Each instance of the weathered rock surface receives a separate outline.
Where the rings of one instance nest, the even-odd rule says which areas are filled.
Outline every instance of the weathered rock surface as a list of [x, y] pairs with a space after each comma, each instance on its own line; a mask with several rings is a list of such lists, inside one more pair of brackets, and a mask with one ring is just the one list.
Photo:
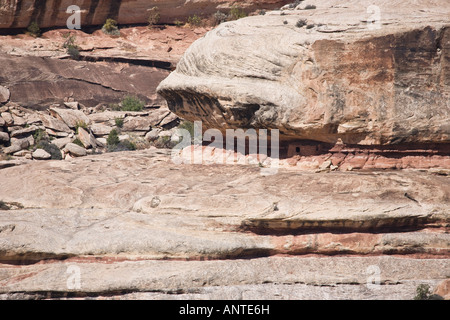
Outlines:
[[71, 154], [75, 156], [84, 156], [87, 154], [86, 149], [73, 143], [67, 143], [65, 146], [65, 150]]
[[153, 98], [157, 84], [168, 74], [167, 70], [135, 65], [123, 66], [116, 62], [105, 64], [83, 61], [63, 60], [46, 57], [25, 56], [21, 57], [13, 56], [0, 53], [0, 62], [2, 66], [2, 83], [7, 84], [11, 93], [10, 100], [23, 106], [37, 108], [47, 108], [50, 103], [63, 103], [64, 97], [71, 96], [75, 97], [79, 102], [89, 107], [93, 107], [99, 103], [115, 103], [121, 100], [125, 95], [136, 94], [147, 102], [159, 104], [162, 98]]
[[[68, 293], [74, 296], [85, 293], [108, 296], [110, 292], [126, 292], [130, 298], [142, 296], [151, 298], [154, 291], [158, 292], [153, 298], [166, 298], [175, 292], [185, 294], [183, 298], [214, 297], [227, 297], [227, 299], [257, 299], [262, 296], [276, 299], [278, 290], [282, 292], [279, 298], [330, 299], [341, 299], [350, 297], [347, 290], [350, 290], [352, 298], [357, 297], [369, 299], [412, 299], [415, 294], [414, 290], [418, 283], [429, 283], [434, 286], [439, 282], [435, 279], [442, 279], [448, 276], [448, 260], [430, 259], [420, 260], [389, 257], [353, 258], [303, 258], [293, 257], [287, 258], [275, 257], [246, 260], [226, 261], [131, 261], [107, 263], [98, 262], [72, 261], [17, 267], [4, 266], [1, 270], [1, 293], [34, 293], [34, 297], [61, 297]], [[81, 276], [80, 283], [82, 291], [75, 289], [69, 290], [67, 285], [70, 274], [74, 267], [79, 268]], [[367, 277], [370, 273], [370, 266], [378, 266], [383, 273], [379, 285], [367, 286]], [[344, 285], [331, 286], [333, 289], [317, 290], [319, 286], [330, 286], [330, 282]], [[309, 295], [308, 291], [315, 291], [315, 295]], [[348, 289], [350, 283], [356, 290]], [[296, 285], [290, 289], [288, 285]], [[418, 275], [421, 281], [417, 281]]]
[[10, 146], [3, 149], [3, 151], [5, 154], [9, 154], [17, 152], [23, 149], [25, 149], [29, 147], [33, 143], [30, 143], [30, 139], [24, 138], [21, 139], [13, 138], [13, 140], [11, 140], [11, 144]]
[[110, 126], [99, 123], [95, 123], [91, 125], [91, 131], [92, 131], [94, 135], [101, 135], [99, 136], [107, 135], [110, 133], [113, 128]]
[[[185, 28], [169, 26], [163, 30], [158, 28], [150, 29], [144, 26], [121, 28], [121, 37], [112, 38], [99, 30], [93, 33], [79, 30], [57, 29], [44, 32], [42, 37], [36, 38], [26, 35], [0, 35], [0, 60], [3, 65], [1, 79], [1, 84], [8, 88], [8, 100], [25, 107], [42, 110], [47, 108], [52, 104], [59, 104], [75, 110], [85, 107], [93, 108], [99, 105], [117, 104], [127, 95], [135, 95], [148, 104], [154, 106], [165, 105], [165, 100], [156, 94], [156, 87], [168, 74], [191, 43], [203, 35], [210, 28]], [[80, 51], [80, 60], [72, 60], [63, 46], [70, 31]]]
[[74, 128], [78, 125], [88, 125], [90, 122], [89, 118], [81, 111], [79, 110], [66, 109], [58, 108], [49, 108], [50, 114], [55, 117], [56, 117], [65, 122], [67, 126], [73, 129]]
[[[238, 152], [231, 148], [226, 149], [213, 146], [192, 145], [185, 148], [174, 150], [174, 155], [181, 162], [188, 164], [192, 163], [201, 164], [258, 164], [264, 167], [270, 168], [275, 159], [278, 166], [295, 171], [332, 171], [375, 170], [398, 169], [433, 169], [438, 173], [441, 169], [443, 174], [450, 169], [450, 149], [446, 146], [435, 145], [422, 148], [401, 148], [397, 146], [391, 149], [375, 148], [360, 149], [354, 147], [350, 148], [336, 146], [323, 153], [306, 155], [294, 155], [290, 157], [280, 159], [268, 157], [266, 153], [254, 154], [249, 154]], [[171, 135], [170, 131], [157, 132], [158, 136]], [[151, 131], [148, 139], [152, 138]]]
[[11, 132], [11, 137], [15, 137], [29, 134], [38, 130], [38, 127], [34, 125], [28, 127], [14, 131]]
[[81, 127], [79, 128], [78, 129], [78, 134], [77, 136], [84, 146], [86, 148], [96, 147], [97, 143], [95, 137], [87, 131]]
[[[263, 16], [255, 16], [221, 24], [190, 46], [172, 74], [159, 85], [158, 92], [166, 98], [170, 109], [178, 115], [189, 120], [202, 120], [205, 126], [223, 130], [227, 128], [278, 128], [284, 139], [305, 139], [333, 143], [341, 139], [345, 144], [378, 145], [425, 142], [450, 143], [450, 93], [450, 27], [448, 20], [450, 5], [447, 0], [432, 0], [419, 2], [378, 0], [374, 1], [352, 1], [344, 6], [336, 5], [335, 1], [321, 1], [314, 10], [286, 10], [282, 16], [279, 12], [271, 12]], [[367, 10], [370, 5], [375, 5], [381, 11], [379, 29], [368, 23], [371, 17]], [[303, 26], [296, 23], [301, 19], [306, 20]]]
[[0, 85], [0, 103], [4, 103], [8, 102], [10, 97], [10, 93], [9, 89], [5, 87]]
[[434, 293], [448, 300], [450, 299], [450, 279], [447, 279], [443, 281], [436, 287]]
[[4, 132], [0, 132], [0, 140], [1, 142], [5, 142], [9, 141], [9, 137], [10, 138], [8, 133]]
[[42, 149], [37, 149], [32, 153], [32, 157], [35, 159], [40, 160], [47, 160], [51, 158], [51, 155], [49, 153]]
[[0, 115], [4, 121], [5, 124], [9, 126], [13, 125], [14, 124], [14, 120], [12, 116], [9, 112], [2, 112]]
[[[0, 169], [0, 198], [4, 202], [21, 204], [14, 210], [0, 211], [0, 255], [1, 293], [10, 298], [20, 294], [34, 298], [70, 296], [110, 296], [122, 298], [175, 298], [171, 292], [183, 293], [177, 298], [248, 297], [276, 297], [275, 292], [280, 292], [279, 298], [296, 297], [321, 298], [345, 297], [375, 299], [413, 299], [418, 284], [427, 283], [434, 289], [448, 276], [450, 239], [448, 234], [450, 185], [448, 176], [413, 170], [405, 171], [296, 173], [282, 169], [273, 175], [262, 175], [258, 165], [237, 166], [177, 165], [172, 162], [169, 150], [146, 150], [75, 158], [70, 161], [48, 161]], [[72, 290], [67, 287], [67, 270], [71, 265], [81, 269], [81, 288]], [[380, 271], [380, 287], [376, 289], [366, 285], [373, 268]], [[328, 286], [326, 291], [318, 290], [317, 284]]]
[[63, 149], [67, 144], [72, 142], [73, 140], [73, 139], [69, 137], [64, 137], [66, 138], [61, 138], [52, 140], [52, 143], [58, 147], [59, 149]]
[[[186, 20], [190, 16], [197, 14], [201, 14], [207, 16], [214, 13], [219, 9], [225, 9], [229, 11], [230, 7], [237, 2], [248, 12], [258, 9], [271, 9], [278, 8], [291, 1], [288, 0], [260, 0], [256, 1], [252, 0], [242, 1], [218, 0], [198, 0], [194, 1], [184, 0], [167, 0], [163, 1], [155, 0], [137, 0], [132, 1], [128, 0], [110, 2], [86, 1], [79, 5], [82, 12], [80, 21], [82, 26], [100, 25], [104, 24], [107, 18], [112, 18], [117, 20], [121, 24], [132, 24], [147, 23], [149, 16], [148, 10], [154, 6], [158, 6], [161, 17], [160, 23], [173, 23], [176, 19]], [[62, 27], [66, 26], [67, 20], [72, 13], [65, 13], [70, 4], [63, 2], [55, 1], [42, 3], [38, 1], [12, 1], [0, 0], [0, 28], [26, 28], [32, 21], [36, 21], [40, 27], [53, 27], [57, 26]]]
[[44, 113], [39, 114], [40, 118], [40, 119], [45, 127], [49, 129], [52, 129], [61, 132], [68, 133], [72, 132], [68, 125], [61, 120], [51, 116], [51, 115]]

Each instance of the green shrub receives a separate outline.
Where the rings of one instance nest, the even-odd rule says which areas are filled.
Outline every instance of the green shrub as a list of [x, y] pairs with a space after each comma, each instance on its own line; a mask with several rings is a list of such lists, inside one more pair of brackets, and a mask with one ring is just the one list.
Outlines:
[[124, 119], [122, 118], [115, 118], [115, 125], [120, 128], [122, 128], [124, 123]]
[[217, 11], [217, 12], [213, 14], [213, 23], [214, 25], [218, 25], [226, 21], [227, 21], [228, 16], [224, 13], [220, 11]]
[[119, 133], [116, 129], [113, 129], [108, 136], [107, 141], [107, 148], [108, 152], [130, 151], [135, 150], [137, 149], [136, 144], [129, 140], [120, 141], [119, 136], [118, 137]]
[[67, 53], [73, 60], [77, 60], [81, 57], [80, 56], [79, 48], [75, 46], [69, 46], [67, 49]]
[[85, 147], [79, 138], [77, 138], [73, 141], [71, 142], [73, 143], [84, 148]]
[[161, 136], [154, 142], [154, 146], [158, 148], [165, 148], [170, 149], [177, 145], [180, 142], [172, 142], [171, 137], [169, 136]]
[[414, 300], [429, 300], [430, 294], [430, 286], [426, 284], [420, 284], [416, 289], [416, 295], [414, 298]]
[[121, 111], [121, 108], [119, 104], [117, 103], [111, 103], [109, 104], [108, 105], [108, 106], [111, 110], [116, 111]]
[[247, 17], [247, 14], [241, 7], [237, 6], [233, 6], [230, 11], [228, 16], [229, 18], [229, 20], [237, 20], [241, 18]]
[[148, 25], [149, 23], [148, 27], [151, 28], [155, 25], [159, 23], [160, 19], [160, 15], [158, 7], [153, 7], [149, 10]]
[[102, 30], [105, 34], [115, 36], [120, 36], [120, 32], [117, 25], [117, 21], [116, 21], [113, 19], [108, 18], [102, 28]]
[[34, 37], [40, 37], [41, 35], [41, 31], [37, 23], [37, 22], [34, 21], [30, 23], [30, 24], [27, 28], [28, 34]]
[[132, 150], [136, 150], [136, 144], [133, 142], [129, 140], [125, 140], [124, 142], [123, 140], [123, 144], [127, 149]]
[[80, 127], [86, 130], [88, 129], [88, 125], [83, 121], [77, 121], [75, 125], [75, 131], [78, 135], [78, 130]]
[[49, 137], [46, 131], [42, 129], [38, 129], [33, 133], [33, 137], [36, 145], [42, 141], [48, 141], [49, 139]]
[[202, 24], [202, 19], [198, 16], [194, 14], [193, 16], [188, 17], [188, 24], [192, 26], [201, 26]]
[[126, 96], [121, 102], [121, 110], [124, 111], [141, 111], [145, 105], [145, 103], [138, 98], [134, 96]]
[[10, 209], [8, 205], [3, 201], [0, 200], [0, 210], [8, 210]]
[[177, 20], [174, 21], [174, 23], [176, 27], [180, 27], [184, 25], [184, 22], [181, 21], [177, 19]]
[[62, 36], [66, 39], [64, 43], [63, 44], [63, 48], [65, 48], [67, 53], [68, 54], [69, 54], [72, 59], [77, 60], [81, 57], [80, 56], [79, 48], [76, 43], [76, 37], [70, 33], [69, 33]]
[[131, 151], [136, 150], [136, 144], [127, 139], [118, 143], [111, 151], [117, 152], [122, 151]]
[[119, 136], [119, 132], [115, 129], [114, 129], [112, 130], [111, 130], [108, 136], [107, 141], [108, 148], [113, 147], [119, 144], [120, 142]]

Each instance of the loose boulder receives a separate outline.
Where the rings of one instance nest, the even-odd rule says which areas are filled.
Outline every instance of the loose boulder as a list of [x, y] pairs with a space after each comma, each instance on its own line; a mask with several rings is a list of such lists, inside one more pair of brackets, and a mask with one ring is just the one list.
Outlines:
[[32, 153], [32, 157], [35, 159], [40, 160], [46, 160], [51, 159], [51, 154], [42, 149], [37, 149]]

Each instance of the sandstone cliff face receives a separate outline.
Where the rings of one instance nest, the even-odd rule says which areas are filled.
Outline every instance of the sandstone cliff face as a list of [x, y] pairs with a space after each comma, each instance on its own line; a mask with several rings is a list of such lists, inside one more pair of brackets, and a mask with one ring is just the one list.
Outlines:
[[119, 63], [112, 63], [104, 64], [84, 61], [62, 60], [45, 57], [17, 57], [0, 54], [0, 62], [3, 66], [0, 76], [1, 83], [7, 87], [11, 93], [10, 100], [23, 106], [38, 108], [45, 108], [56, 102], [62, 102], [65, 97], [76, 97], [78, 101], [91, 108], [100, 102], [111, 103], [119, 101], [127, 94], [136, 94], [151, 104], [163, 103], [155, 94], [156, 85], [167, 75], [168, 71], [150, 67], [134, 65], [123, 66]]
[[[234, 154], [231, 150], [198, 145], [183, 149], [204, 155], [201, 162], [174, 162], [174, 150], [155, 149], [97, 154], [108, 134], [123, 119], [122, 130], [145, 138], [168, 137], [168, 128], [178, 119], [166, 109], [152, 106], [141, 112], [111, 111], [90, 107], [100, 102], [115, 101], [125, 93], [140, 94], [150, 103], [158, 104], [155, 86], [170, 70], [138, 63], [159, 61], [172, 66], [189, 42], [206, 32], [176, 28], [149, 31], [146, 27], [122, 29], [120, 39], [76, 33], [84, 61], [69, 60], [61, 48], [62, 36], [48, 31], [42, 39], [22, 40], [30, 36], [7, 36], [1, 38], [0, 105], [0, 141], [14, 160], [0, 161], [0, 299], [99, 298], [135, 299], [413, 299], [418, 285], [429, 284], [440, 296], [448, 298], [448, 280], [450, 276], [450, 181], [450, 160], [448, 148], [448, 91], [449, 83], [447, 6], [442, 0], [422, 1], [418, 4], [378, 1], [383, 23], [379, 30], [367, 30], [366, 2], [348, 1], [343, 5], [324, 0], [313, 10], [284, 11], [224, 24], [190, 47], [176, 71], [158, 88], [174, 111], [191, 120], [199, 119], [211, 127], [226, 129], [238, 127], [280, 128], [284, 138], [318, 140], [332, 143], [301, 142], [289, 143], [289, 149], [302, 149], [296, 156], [280, 160], [278, 173], [262, 175], [271, 160], [267, 155]], [[28, 150], [38, 129], [45, 130], [66, 160], [46, 160], [50, 154]], [[371, 144], [417, 142], [435, 142], [410, 151], [410, 145], [360, 146], [333, 144], [339, 137], [346, 143]], [[223, 152], [233, 157], [232, 165], [219, 164], [213, 160]], [[92, 22], [108, 4], [102, 1], [84, 2], [97, 7]], [[78, 128], [77, 137], [86, 148], [72, 144], [79, 118], [88, 128]], [[144, 1], [121, 1], [120, 10], [126, 4], [140, 4]], [[64, 8], [65, 1], [38, 1], [42, 4], [58, 3]], [[186, 2], [186, 7], [202, 4], [204, 0]], [[73, 282], [71, 270], [78, 271], [78, 281]], [[299, 19], [308, 19], [305, 26], [296, 26]]]
[[[173, 73], [159, 85], [159, 93], [166, 98], [171, 109], [182, 117], [192, 120], [202, 120], [205, 126], [221, 129], [230, 128], [278, 128], [283, 138], [306, 139], [334, 143], [340, 138], [346, 144], [373, 145], [424, 142], [450, 143], [450, 26], [448, 22], [450, 3], [445, 0], [435, 0], [412, 4], [408, 1], [380, 1], [353, 1], [347, 5], [338, 5], [333, 1], [320, 1], [316, 9], [275, 11], [263, 16], [250, 17], [222, 24], [197, 41], [189, 48]], [[367, 22], [371, 16], [367, 11], [369, 5], [376, 5], [380, 13], [379, 29]]]
[[80, 31], [71, 31], [79, 48], [80, 60], [71, 59], [64, 47], [65, 36], [69, 30], [59, 29], [44, 32], [40, 39], [25, 35], [10, 36], [10, 35], [0, 36], [0, 62], [2, 66], [0, 73], [0, 103], [12, 102], [23, 106], [43, 109], [54, 103], [61, 103], [70, 96], [89, 108], [101, 103], [115, 103], [122, 99], [124, 95], [132, 94], [138, 96], [149, 104], [156, 105], [165, 104], [165, 100], [156, 94], [156, 86], [167, 76], [182, 54], [192, 42], [207, 31], [203, 28], [178, 28], [170, 25], [165, 30], [147, 28], [143, 27], [121, 28], [121, 37], [113, 38], [99, 31], [90, 34]]
[[26, 28], [32, 21], [36, 21], [41, 28], [45, 27], [66, 26], [66, 21], [70, 15], [66, 11], [69, 6], [76, 4], [81, 8], [81, 26], [103, 25], [108, 17], [115, 19], [121, 24], [128, 24], [147, 23], [149, 15], [147, 10], [155, 6], [159, 8], [161, 16], [161, 23], [172, 23], [177, 19], [185, 20], [193, 14], [208, 16], [220, 9], [227, 10], [236, 2], [247, 11], [264, 8], [269, 9], [278, 8], [291, 1], [287, 0], [249, 0], [241, 1], [219, 0], [169, 0], [165, 1], [151, 0], [133, 0], [110, 1], [100, 0], [84, 1], [78, 5], [72, 1], [52, 0], [0, 0], [0, 28]]

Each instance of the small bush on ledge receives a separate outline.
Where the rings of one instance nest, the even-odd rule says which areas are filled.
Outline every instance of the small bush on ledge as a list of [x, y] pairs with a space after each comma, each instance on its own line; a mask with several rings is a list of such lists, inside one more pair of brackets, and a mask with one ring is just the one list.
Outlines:
[[185, 23], [182, 21], [178, 19], [177, 18], [174, 22], [174, 25], [177, 27], [182, 27]]
[[190, 143], [193, 144], [195, 136], [194, 123], [190, 121], [186, 121], [185, 119], [178, 127], [180, 129], [184, 129], [188, 131], [191, 137], [191, 139]]
[[153, 145], [157, 148], [160, 148], [171, 149], [178, 144], [178, 142], [174, 142], [172, 141], [170, 136], [161, 136], [155, 141]]
[[88, 130], [88, 125], [83, 121], [77, 121], [75, 125], [75, 131], [78, 135], [78, 129], [80, 128], [84, 128], [82, 129]]
[[113, 36], [120, 36], [120, 32], [117, 25], [117, 21], [114, 21], [116, 20], [108, 18], [102, 28], [102, 30], [105, 34]]
[[145, 105], [145, 103], [135, 96], [126, 96], [121, 102], [121, 110], [124, 111], [142, 111], [142, 110]]
[[229, 15], [229, 20], [237, 20], [241, 18], [247, 17], [247, 14], [241, 7], [237, 6], [233, 6], [230, 11], [228, 17]]
[[444, 299], [440, 296], [436, 294], [432, 294], [430, 291], [430, 286], [427, 284], [420, 284], [416, 289], [416, 295], [414, 298], [414, 300], [442, 300]]
[[63, 36], [65, 39], [63, 46], [63, 48], [65, 48], [67, 53], [72, 59], [77, 60], [80, 58], [80, 54], [79, 49], [80, 49], [76, 43], [76, 37], [70, 33], [64, 35]]
[[32, 36], [35, 37], [40, 37], [41, 35], [41, 31], [37, 23], [37, 22], [34, 21], [30, 23], [30, 24], [27, 28], [27, 33]]
[[226, 14], [220, 11], [216, 11], [218, 12], [214, 13], [212, 18], [213, 20], [213, 25], [218, 25], [222, 23], [227, 21], [228, 17]]
[[132, 142], [130, 140], [126, 140], [119, 142], [117, 145], [109, 147], [108, 145], [108, 151], [113, 152], [128, 151], [132, 151], [136, 150], [136, 145]]
[[116, 129], [112, 129], [114, 130], [111, 130], [108, 136], [107, 141], [108, 149], [111, 147], [109, 146], [113, 147], [117, 145], [120, 141], [118, 136], [119, 134], [117, 130]]
[[136, 144], [131, 141], [127, 139], [127, 140], [120, 141], [119, 136], [119, 132], [115, 129], [113, 129], [108, 136], [107, 141], [107, 148], [108, 152], [130, 151], [136, 150], [137, 149]]
[[198, 27], [202, 25], [202, 19], [198, 16], [194, 14], [193, 16], [188, 17], [188, 23], [190, 26], [194, 26]]
[[153, 7], [147, 11], [149, 11], [148, 23], [148, 27], [150, 28], [153, 28], [153, 26], [158, 24], [160, 20], [160, 15], [158, 7]]
[[49, 137], [45, 130], [41, 129], [39, 129], [34, 132], [33, 136], [35, 143], [36, 144], [37, 144], [42, 141], [48, 141], [49, 139]]
[[124, 123], [124, 119], [122, 118], [115, 118], [114, 121], [115, 121], [115, 125], [119, 128], [122, 128]]

